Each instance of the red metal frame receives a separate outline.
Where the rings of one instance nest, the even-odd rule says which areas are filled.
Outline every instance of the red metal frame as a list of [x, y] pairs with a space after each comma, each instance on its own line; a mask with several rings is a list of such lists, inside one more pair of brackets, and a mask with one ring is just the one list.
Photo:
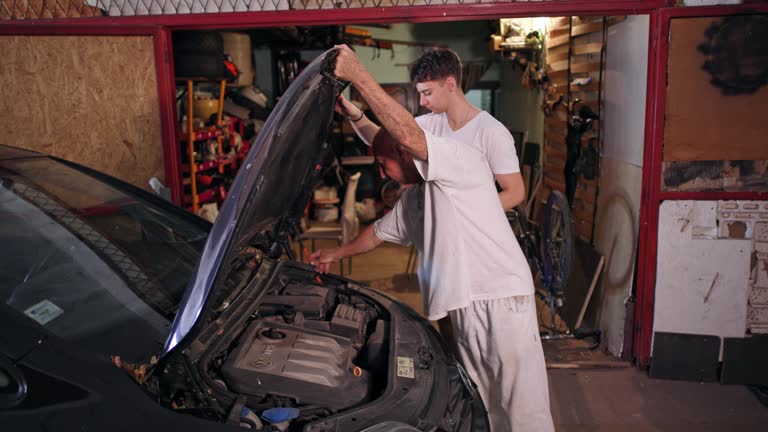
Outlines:
[[768, 193], [750, 192], [665, 192], [661, 191], [664, 125], [666, 102], [666, 94], [670, 23], [672, 19], [768, 12], [768, 4], [752, 4], [699, 7], [665, 8], [651, 13], [650, 25], [646, 124], [646, 135], [644, 153], [643, 186], [641, 196], [640, 226], [638, 258], [638, 274], [636, 298], [636, 315], [633, 351], [638, 364], [643, 367], [650, 365], [657, 261], [659, 207], [664, 200], [768, 200]]
[[[468, 20], [504, 17], [554, 16], [573, 15], [619, 15], [647, 13], [655, 9], [673, 4], [675, 0], [545, 0], [535, 2], [523, 1], [445, 5], [376, 7], [249, 12], [170, 15], [148, 15], [140, 16], [65, 18], [55, 20], [56, 24], [83, 25], [95, 24], [104, 25], [151, 25], [164, 26], [174, 29], [220, 29], [277, 26], [381, 23], [396, 22], [422, 22]], [[52, 20], [36, 20], [37, 25], [49, 23]]]
[[[152, 36], [154, 48], [159, 102], [161, 131], [166, 182], [171, 191], [173, 203], [181, 203], [181, 192], [182, 188], [179, 158], [179, 152], [176, 148], [175, 143], [176, 122], [174, 75], [171, 54], [170, 31], [154, 25], [108, 25], [104, 23], [95, 23], [88, 25], [55, 22], [51, 21], [20, 21], [0, 23], [0, 36], [98, 36], [102, 35], [115, 36]], [[179, 171], [177, 175], [168, 175], [175, 171]]]

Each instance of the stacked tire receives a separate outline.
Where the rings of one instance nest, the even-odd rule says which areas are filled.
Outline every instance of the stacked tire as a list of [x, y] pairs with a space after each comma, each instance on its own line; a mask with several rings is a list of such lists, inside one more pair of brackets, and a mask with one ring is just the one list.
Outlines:
[[223, 60], [225, 59], [223, 38], [219, 32], [201, 31], [181, 31], [172, 33], [175, 76], [185, 78], [193, 78], [224, 79], [228, 76]]

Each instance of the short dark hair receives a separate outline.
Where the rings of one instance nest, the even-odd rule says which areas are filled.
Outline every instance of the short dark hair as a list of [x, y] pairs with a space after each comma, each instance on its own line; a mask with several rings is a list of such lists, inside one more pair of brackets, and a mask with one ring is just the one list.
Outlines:
[[372, 140], [372, 147], [375, 156], [381, 156], [397, 160], [401, 159], [401, 152], [398, 144], [393, 137], [383, 126], [379, 130]]
[[412, 66], [410, 72], [410, 76], [412, 84], [435, 80], [445, 79], [451, 76], [455, 77], [458, 85], [461, 85], [462, 75], [462, 66], [460, 58], [456, 52], [450, 49], [444, 48], [432, 50], [424, 53]]

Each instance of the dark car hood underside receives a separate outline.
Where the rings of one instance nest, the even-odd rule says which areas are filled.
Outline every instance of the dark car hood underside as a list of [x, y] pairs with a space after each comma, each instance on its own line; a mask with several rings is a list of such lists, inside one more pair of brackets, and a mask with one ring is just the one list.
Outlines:
[[333, 116], [335, 101], [346, 85], [333, 77], [332, 70], [337, 49], [332, 49], [321, 55], [308, 66], [289, 87], [276, 106], [246, 157], [221, 208], [207, 241], [197, 270], [186, 290], [165, 347], [166, 354], [181, 341], [210, 306], [210, 299], [222, 298], [221, 293], [214, 294], [222, 285], [228, 264], [239, 250], [250, 245], [257, 236], [277, 236], [281, 221], [288, 217], [300, 214], [318, 177], [328, 154], [326, 141]]

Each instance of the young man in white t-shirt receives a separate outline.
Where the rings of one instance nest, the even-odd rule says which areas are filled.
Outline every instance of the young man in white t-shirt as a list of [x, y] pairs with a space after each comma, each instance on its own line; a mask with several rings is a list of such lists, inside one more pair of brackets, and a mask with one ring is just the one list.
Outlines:
[[[411, 67], [410, 78], [420, 95], [420, 104], [431, 110], [429, 114], [416, 117], [417, 124], [435, 136], [451, 138], [467, 145], [475, 146], [484, 154], [493, 174], [501, 189], [499, 196], [503, 209], [508, 211], [523, 202], [525, 195], [524, 186], [515, 149], [515, 142], [508, 129], [491, 115], [472, 105], [465, 97], [461, 87], [462, 67], [460, 59], [456, 53], [449, 49], [437, 49], [424, 53]], [[337, 108], [340, 112], [346, 115], [360, 138], [369, 145], [380, 127], [365, 116], [363, 112], [352, 103], [341, 96]]]
[[355, 240], [338, 248], [317, 251], [310, 258], [320, 271], [327, 271], [331, 262], [371, 250], [385, 241], [416, 245], [420, 256], [418, 273], [426, 317], [435, 321], [449, 316], [455, 350], [478, 387], [490, 416], [492, 432], [519, 431], [553, 432], [545, 364], [538, 329], [531, 273], [499, 203], [490, 168], [482, 151], [447, 137], [440, 137], [423, 130], [408, 113], [376, 83], [351, 50], [342, 45], [336, 60], [335, 75], [354, 84], [384, 126], [372, 139], [375, 155], [384, 173], [404, 185], [409, 185], [392, 211], [360, 234]]

